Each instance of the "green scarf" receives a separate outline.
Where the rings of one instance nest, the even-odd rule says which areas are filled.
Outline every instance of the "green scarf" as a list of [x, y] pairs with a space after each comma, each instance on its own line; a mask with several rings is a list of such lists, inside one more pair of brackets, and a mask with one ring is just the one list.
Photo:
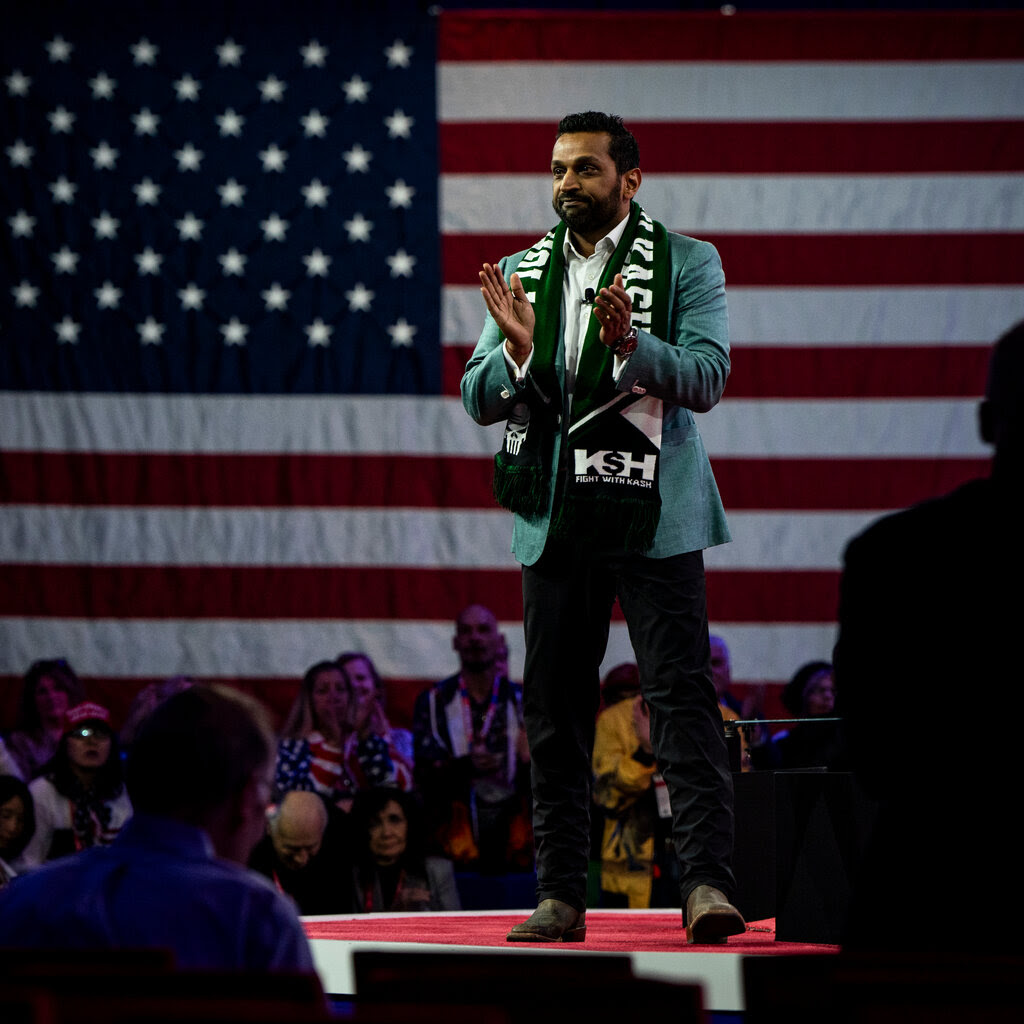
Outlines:
[[[613, 379], [614, 355], [599, 340], [600, 326], [595, 316], [590, 321], [579, 361], [569, 423], [562, 423], [562, 384], [554, 363], [562, 338], [561, 310], [565, 269], [563, 247], [567, 227], [561, 222], [525, 254], [516, 271], [535, 310], [534, 352], [522, 400], [514, 406], [495, 462], [494, 495], [502, 506], [533, 520], [547, 509], [550, 461], [555, 434], [563, 430], [564, 485], [556, 496], [550, 531], [553, 536], [625, 546], [628, 550], [645, 551], [652, 546], [660, 514], [658, 482], [662, 405], [659, 400], [618, 390]], [[667, 231], [633, 202], [624, 234], [602, 273], [599, 288], [607, 287], [621, 271], [632, 303], [632, 324], [660, 338], [666, 338], [669, 265]]]

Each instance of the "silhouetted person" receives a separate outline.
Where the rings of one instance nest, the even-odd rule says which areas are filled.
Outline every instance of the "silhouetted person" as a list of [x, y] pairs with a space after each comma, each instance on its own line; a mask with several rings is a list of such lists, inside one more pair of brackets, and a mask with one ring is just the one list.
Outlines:
[[264, 710], [248, 697], [225, 688], [195, 686], [165, 701], [145, 720], [134, 742], [127, 767], [127, 784], [136, 813], [110, 846], [92, 848], [17, 878], [0, 893], [0, 947], [159, 948], [172, 950], [180, 968], [314, 971], [309, 946], [293, 906], [268, 880], [242, 867], [264, 826], [274, 764], [275, 740]]
[[981, 437], [996, 448], [990, 477], [969, 482], [949, 495], [882, 519], [848, 544], [841, 587], [840, 628], [834, 657], [839, 711], [845, 718], [852, 766], [880, 808], [853, 902], [846, 945], [851, 948], [915, 948], [981, 950], [1024, 948], [1020, 921], [1024, 907], [1024, 889], [1017, 839], [1017, 790], [1021, 774], [1017, 735], [1022, 707], [1020, 580], [1024, 574], [1022, 415], [1024, 408], [1024, 321], [1001, 338], [993, 352], [985, 398], [980, 407]]

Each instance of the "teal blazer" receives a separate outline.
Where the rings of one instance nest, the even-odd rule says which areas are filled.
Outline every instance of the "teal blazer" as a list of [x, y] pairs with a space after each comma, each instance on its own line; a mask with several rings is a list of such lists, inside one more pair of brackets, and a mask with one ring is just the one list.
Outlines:
[[[668, 233], [672, 270], [668, 314], [671, 336], [663, 340], [641, 330], [636, 351], [629, 357], [616, 388], [664, 400], [660, 479], [661, 515], [653, 546], [646, 556], [660, 558], [729, 542], [730, 536], [720, 496], [693, 413], [710, 411], [720, 399], [730, 370], [728, 323], [723, 273], [718, 253], [712, 244], [675, 233]], [[488, 313], [482, 334], [468, 362], [461, 383], [462, 404], [478, 424], [487, 425], [506, 420], [524, 383], [517, 384], [502, 351], [503, 339], [492, 317]], [[556, 436], [550, 471], [552, 487], [547, 510], [534, 520], [515, 515], [511, 551], [524, 566], [538, 561], [547, 539], [561, 439]], [[526, 251], [501, 260], [501, 269], [507, 282]], [[555, 363], [558, 376], [564, 381], [563, 329], [560, 325]]]

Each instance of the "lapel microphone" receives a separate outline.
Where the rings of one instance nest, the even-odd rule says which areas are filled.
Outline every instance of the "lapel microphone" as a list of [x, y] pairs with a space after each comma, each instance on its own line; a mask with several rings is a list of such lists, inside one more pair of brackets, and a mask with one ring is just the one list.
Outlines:
[[581, 301], [581, 304], [588, 304], [593, 305], [596, 297], [595, 289], [591, 288], [586, 288], [584, 297]]

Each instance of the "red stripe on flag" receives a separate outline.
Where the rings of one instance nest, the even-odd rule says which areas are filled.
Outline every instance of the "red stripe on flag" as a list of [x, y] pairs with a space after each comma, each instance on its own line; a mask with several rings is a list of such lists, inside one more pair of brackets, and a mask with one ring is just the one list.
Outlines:
[[218, 507], [296, 507], [363, 508], [370, 507], [467, 508], [493, 507], [490, 459], [388, 455], [327, 455], [167, 454], [48, 452], [0, 452], [0, 504], [113, 505], [184, 507], [199, 505]]
[[[726, 509], [730, 511], [827, 511], [866, 511], [898, 509], [947, 492], [967, 481], [988, 474], [991, 463], [986, 459], [953, 458], [876, 460], [848, 458], [761, 459], [712, 457], [712, 466]], [[775, 616], [768, 614], [765, 620], [773, 620]]]
[[[629, 126], [639, 142], [643, 172], [689, 174], [720, 173], [825, 173], [829, 174], [1009, 172], [1024, 169], [1024, 121], [842, 122], [630, 122]], [[554, 124], [451, 122], [440, 128], [440, 161], [442, 173], [536, 174], [543, 171], [554, 141]]]
[[[385, 457], [326, 456], [305, 461], [307, 473], [292, 473], [293, 456], [106, 455], [95, 453], [0, 453], [0, 502], [7, 504], [47, 504], [57, 506], [236, 507], [243, 479], [248, 508], [360, 507], [495, 510], [491, 489], [491, 457], [408, 458], [401, 461], [406, 471], [387, 482], [367, 476], [367, 464], [388, 461]], [[984, 458], [748, 458], [713, 457], [714, 468], [727, 510], [868, 510], [898, 508], [945, 491], [988, 472], [990, 462]], [[337, 483], [354, 478], [361, 482], [357, 501], [336, 501]]]
[[[483, 603], [501, 620], [522, 619], [522, 596], [519, 570], [448, 570], [440, 569], [312, 567], [234, 567], [6, 565], [0, 585], [0, 615], [49, 618], [186, 619], [422, 619], [426, 608], [436, 620], [451, 620], [470, 603]], [[714, 618], [734, 622], [828, 622], [834, 618], [837, 571], [764, 571], [708, 571]]]
[[[728, 286], [832, 286], [997, 285], [1024, 283], [1024, 233], [955, 234], [951, 233], [891, 234], [718, 234], [702, 232], [701, 237], [719, 248]], [[445, 285], [479, 285], [478, 272], [484, 262], [491, 263], [532, 246], [540, 234], [479, 234], [450, 234], [443, 237], [443, 276]], [[672, 229], [686, 233], [686, 225], [669, 225]]]
[[[493, 510], [491, 457], [407, 458], [402, 461], [406, 472], [386, 481], [372, 481], [366, 465], [388, 461], [385, 457], [324, 456], [305, 460], [306, 473], [292, 473], [293, 456], [106, 455], [95, 453], [0, 453], [0, 500], [5, 504], [48, 504], [57, 506], [236, 507], [243, 479], [247, 506], [292, 508], [339, 507], [474, 509]], [[860, 510], [898, 508], [945, 491], [988, 472], [989, 460], [982, 458], [761, 458], [713, 457], [713, 465], [727, 509]], [[361, 480], [357, 501], [335, 501], [338, 481]]]
[[[724, 399], [747, 398], [782, 399], [809, 398], [973, 398], [984, 394], [990, 346], [920, 346], [834, 347], [816, 346], [786, 347], [752, 346], [739, 340], [733, 349], [733, 363]], [[442, 350], [444, 394], [458, 396], [461, 377], [475, 345], [448, 345]]]
[[443, 12], [439, 26], [439, 60], [444, 61], [550, 61], [554, 62], [733, 61], [910, 61], [1019, 59], [1024, 35], [1024, 16], [1019, 12], [754, 12], [723, 16], [717, 12], [688, 13], [579, 11], [570, 13], [525, 10], [503, 14], [492, 11]]

